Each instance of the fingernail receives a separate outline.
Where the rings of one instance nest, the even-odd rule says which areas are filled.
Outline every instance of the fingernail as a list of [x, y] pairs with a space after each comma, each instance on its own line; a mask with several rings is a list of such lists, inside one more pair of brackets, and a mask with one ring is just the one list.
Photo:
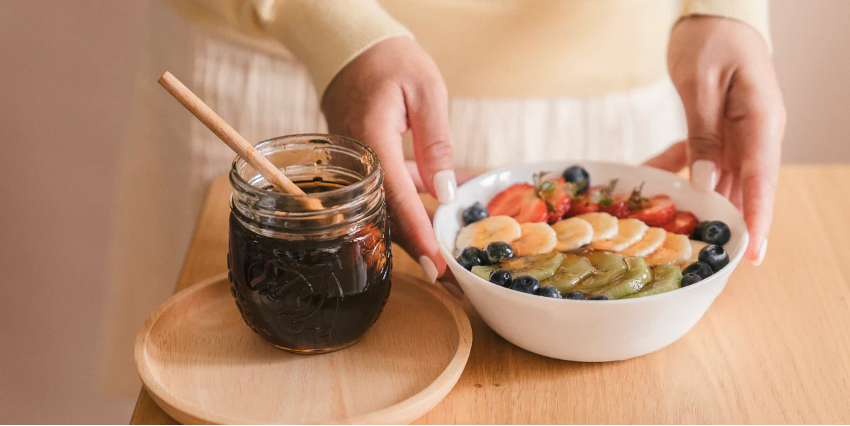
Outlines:
[[419, 263], [425, 274], [428, 280], [432, 283], [436, 282], [438, 272], [436, 267], [432, 260], [426, 256], [421, 256], [419, 259]]
[[454, 297], [459, 300], [463, 300], [463, 294], [462, 290], [453, 283], [449, 282], [441, 281], [441, 283], [446, 290]]
[[456, 177], [453, 170], [443, 170], [436, 173], [433, 178], [433, 184], [437, 199], [442, 204], [451, 203], [455, 201], [457, 189]]
[[757, 266], [761, 265], [765, 257], [768, 243], [768, 239], [764, 239], [759, 249], [758, 259], [754, 262], [755, 266]]
[[692, 186], [695, 190], [703, 192], [710, 192], [714, 190], [717, 184], [718, 177], [715, 163], [713, 161], [705, 160], [698, 160], [691, 166], [691, 180]]

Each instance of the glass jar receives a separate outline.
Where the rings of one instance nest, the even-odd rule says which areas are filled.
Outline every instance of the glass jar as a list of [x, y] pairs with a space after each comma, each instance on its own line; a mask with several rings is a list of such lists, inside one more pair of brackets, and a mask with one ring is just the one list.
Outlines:
[[258, 151], [284, 172], [286, 176], [323, 205], [323, 210], [308, 210], [302, 196], [279, 193], [240, 157], [233, 162], [230, 177], [232, 187], [228, 262], [231, 291], [244, 320], [249, 327], [276, 347], [298, 353], [324, 353], [344, 348], [358, 341], [377, 320], [389, 295], [391, 284], [391, 249], [382, 183], [383, 175], [377, 155], [372, 149], [352, 139], [324, 134], [306, 134], [280, 137], [262, 142], [256, 146]]

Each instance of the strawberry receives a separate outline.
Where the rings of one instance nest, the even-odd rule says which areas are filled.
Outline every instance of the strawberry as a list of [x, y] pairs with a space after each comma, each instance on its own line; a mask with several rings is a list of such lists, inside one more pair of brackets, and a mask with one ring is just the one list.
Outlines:
[[572, 204], [569, 216], [574, 216], [586, 213], [597, 212], [613, 205], [616, 201], [613, 197], [613, 192], [617, 184], [617, 178], [610, 181], [608, 186], [590, 188], [585, 195], [577, 197]]
[[586, 197], [581, 197], [583, 198], [578, 198], [572, 202], [571, 207], [567, 214], [570, 217], [586, 213], [596, 212], [600, 210], [601, 204], [592, 202]]
[[677, 211], [673, 219], [670, 221], [659, 226], [669, 232], [686, 235], [690, 237], [697, 226], [699, 222], [697, 218], [693, 213], [685, 211]]
[[631, 211], [628, 203], [629, 197], [624, 195], [614, 196], [613, 202], [607, 205], [603, 204], [600, 208], [600, 211], [607, 213], [620, 219], [629, 217]]
[[660, 226], [672, 220], [676, 213], [675, 206], [667, 195], [658, 195], [648, 199], [642, 200], [640, 204], [642, 208], [634, 210], [628, 217], [638, 219], [650, 226]]
[[537, 190], [533, 185], [523, 183], [513, 185], [496, 195], [490, 202], [487, 207], [491, 217], [496, 216], [503, 215], [512, 217], [520, 223], [537, 222], [545, 222], [549, 218], [548, 209], [545, 201], [537, 197]]
[[[546, 204], [548, 213], [547, 220], [548, 223], [554, 223], [560, 220], [569, 211], [572, 200], [569, 195], [575, 194], [575, 190], [572, 184], [567, 184], [565, 178], [558, 178], [560, 179], [541, 182], [537, 185], [537, 194]], [[539, 176], [538, 182], [542, 179], [542, 175]]]

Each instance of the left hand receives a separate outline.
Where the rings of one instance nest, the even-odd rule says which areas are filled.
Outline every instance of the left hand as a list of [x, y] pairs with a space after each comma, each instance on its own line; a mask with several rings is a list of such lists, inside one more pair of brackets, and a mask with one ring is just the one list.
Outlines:
[[[691, 168], [691, 181], [695, 189], [703, 191], [715, 190], [726, 197], [742, 211], [751, 237], [744, 257], [759, 264], [764, 256], [771, 223], [781, 155], [781, 144], [786, 122], [786, 111], [766, 42], [756, 30], [744, 23], [726, 18], [698, 16], [681, 20], [673, 27], [668, 52], [668, 66], [671, 78], [683, 102], [688, 125], [687, 160]], [[651, 162], [682, 155], [684, 145], [678, 144]]]

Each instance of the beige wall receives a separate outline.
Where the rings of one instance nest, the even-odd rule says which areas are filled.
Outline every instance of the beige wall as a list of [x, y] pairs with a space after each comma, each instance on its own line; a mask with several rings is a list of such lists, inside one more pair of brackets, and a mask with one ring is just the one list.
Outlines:
[[[116, 159], [129, 107], [130, 87], [145, 33], [146, 2], [125, 0], [0, 0], [0, 179], [0, 299], [3, 303], [0, 314], [0, 423], [126, 422], [133, 400], [112, 400], [99, 392], [97, 384], [97, 355], [107, 286], [105, 264]], [[846, 117], [850, 104], [850, 26], [846, 25], [850, 10], [849, 0], [775, 0], [772, 14], [777, 63], [789, 113], [785, 161], [850, 161], [850, 126]]]

